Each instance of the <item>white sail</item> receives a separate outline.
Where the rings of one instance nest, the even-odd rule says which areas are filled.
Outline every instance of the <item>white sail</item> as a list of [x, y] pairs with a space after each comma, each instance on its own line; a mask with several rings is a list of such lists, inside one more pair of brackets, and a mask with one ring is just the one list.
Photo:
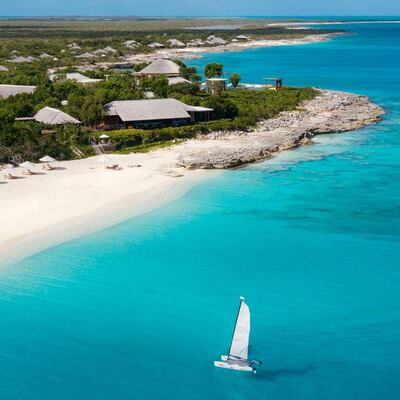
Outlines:
[[231, 356], [246, 360], [248, 359], [248, 350], [250, 330], [250, 311], [248, 306], [242, 297], [237, 318], [233, 336], [229, 354]]

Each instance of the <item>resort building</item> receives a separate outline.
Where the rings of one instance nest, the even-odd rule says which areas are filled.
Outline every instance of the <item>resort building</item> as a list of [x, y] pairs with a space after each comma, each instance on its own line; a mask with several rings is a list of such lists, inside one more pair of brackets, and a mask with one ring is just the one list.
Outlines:
[[36, 86], [16, 85], [9, 85], [1, 84], [0, 87], [0, 98], [4, 99], [8, 99], [7, 98], [18, 94], [25, 93], [31, 94], [32, 93], [36, 90]]
[[117, 50], [109, 46], [107, 47], [93, 51], [91, 54], [97, 55], [101, 55], [113, 54], [117, 53]]
[[172, 98], [166, 99], [138, 100], [113, 101], [105, 106], [105, 123], [108, 129], [135, 128], [145, 128], [186, 125], [193, 122], [208, 121], [211, 117], [213, 110], [209, 108], [191, 106]]
[[33, 119], [38, 122], [49, 125], [81, 124], [81, 121], [74, 118], [68, 114], [60, 110], [53, 108], [49, 107], [45, 107], [40, 110], [34, 115]]
[[68, 114], [60, 110], [53, 108], [49, 107], [45, 107], [40, 110], [32, 117], [20, 117], [15, 119], [18, 121], [35, 121], [43, 124], [50, 125], [60, 125], [72, 124], [76, 125], [82, 123]]
[[93, 58], [97, 56], [93, 54], [88, 52], [85, 52], [85, 53], [75, 56], [76, 58], [83, 59]]
[[182, 77], [178, 76], [179, 77], [169, 77], [167, 78], [168, 82], [169, 85], [173, 85], [183, 83], [192, 83], [192, 82]]
[[90, 86], [98, 83], [102, 81], [102, 79], [96, 79], [90, 78], [80, 73], [67, 73], [65, 78], [68, 80], [72, 80], [77, 82], [85, 86]]
[[186, 44], [176, 39], [170, 39], [166, 41], [170, 44], [170, 47], [174, 47], [177, 48], [182, 47], [186, 47]]
[[193, 39], [191, 40], [187, 43], [187, 47], [200, 47], [205, 45], [205, 43], [200, 39]]
[[137, 41], [133, 40], [128, 40], [124, 42], [124, 44], [127, 48], [134, 49], [140, 46], [140, 45]]
[[35, 59], [37, 58], [31, 56], [25, 57], [21, 56], [17, 56], [10, 60], [9, 61], [9, 62], [18, 63], [30, 63], [38, 59]]
[[142, 70], [138, 72], [134, 73], [134, 75], [140, 78], [148, 78], [156, 76], [175, 77], [179, 77], [180, 73], [180, 66], [176, 63], [168, 59], [159, 59], [154, 61]]
[[213, 45], [219, 46], [217, 45], [223, 45], [227, 44], [227, 41], [222, 38], [217, 37], [213, 35], [212, 35], [208, 37], [206, 43]]
[[156, 49], [165, 48], [165, 45], [162, 44], [157, 42], [155, 42], [150, 44], [147, 46], [153, 49]]

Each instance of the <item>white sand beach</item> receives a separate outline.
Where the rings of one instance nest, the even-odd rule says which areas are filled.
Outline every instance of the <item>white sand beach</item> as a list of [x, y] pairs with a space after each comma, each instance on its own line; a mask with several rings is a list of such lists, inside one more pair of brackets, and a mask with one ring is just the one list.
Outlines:
[[44, 171], [39, 164], [35, 169], [39, 174], [30, 176], [23, 176], [23, 168], [14, 168], [13, 173], [19, 178], [6, 181], [0, 173], [0, 262], [5, 262], [37, 251], [97, 229], [111, 225], [135, 215], [147, 212], [177, 198], [187, 192], [205, 173], [201, 171], [191, 171], [181, 168], [171, 168], [171, 162], [177, 158], [173, 147], [143, 154], [125, 155], [113, 155], [111, 159], [123, 168], [115, 171], [106, 169], [98, 156], [85, 159], [54, 163], [55, 171]]
[[126, 57], [126, 61], [139, 62], [146, 61], [150, 61], [161, 57], [175, 59], [189, 59], [200, 58], [203, 53], [211, 53], [232, 52], [243, 51], [248, 49], [281, 46], [302, 45], [323, 42], [330, 40], [332, 37], [345, 34], [342, 32], [334, 32], [336, 33], [319, 34], [307, 35], [301, 38], [285, 39], [269, 39], [251, 40], [243, 42], [230, 42], [225, 45], [214, 46], [210, 47], [191, 47], [181, 48], [163, 49], [150, 54], [137, 54]]
[[[380, 120], [383, 110], [369, 101], [366, 97], [342, 92], [322, 91], [320, 96], [303, 104], [301, 110], [283, 113], [275, 119], [263, 121], [251, 132], [216, 133], [167, 148], [141, 154], [121, 155], [110, 155], [106, 161], [100, 156], [70, 161], [56, 162], [52, 171], [45, 170], [38, 164], [31, 168], [35, 175], [26, 176], [20, 166], [11, 170], [16, 179], [7, 180], [3, 178], [4, 171], [0, 171], [0, 263], [7, 262], [95, 230], [112, 225], [136, 215], [147, 212], [181, 196], [200, 180], [218, 172], [209, 170], [228, 168], [270, 157], [275, 153], [309, 142], [310, 133], [323, 133], [349, 131]], [[117, 164], [122, 168], [118, 170], [106, 169], [106, 165]]]

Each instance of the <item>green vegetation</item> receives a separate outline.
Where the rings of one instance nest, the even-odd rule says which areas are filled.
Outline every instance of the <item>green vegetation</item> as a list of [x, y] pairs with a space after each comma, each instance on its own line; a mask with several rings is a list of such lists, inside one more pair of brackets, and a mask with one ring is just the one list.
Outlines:
[[[281, 111], [295, 109], [301, 101], [314, 97], [316, 93], [313, 89], [302, 89], [284, 88], [278, 92], [265, 90], [238, 90], [225, 91], [219, 96], [200, 91], [198, 83], [182, 83], [168, 86], [166, 77], [155, 77], [143, 81], [141, 86], [137, 86], [133, 75], [109, 70], [105, 81], [105, 71], [98, 70], [86, 74], [104, 80], [96, 85], [87, 87], [65, 79], [61, 76], [53, 83], [49, 82], [46, 73], [46, 63], [20, 64], [2, 75], [2, 83], [25, 84], [34, 84], [38, 86], [34, 94], [20, 94], [0, 101], [0, 161], [5, 161], [17, 156], [22, 159], [36, 160], [46, 153], [58, 159], [75, 158], [74, 148], [88, 155], [92, 152], [90, 141], [101, 135], [103, 129], [104, 105], [115, 100], [143, 99], [145, 91], [152, 90], [158, 98], [172, 97], [191, 105], [207, 107], [214, 109], [212, 121], [185, 126], [143, 130], [136, 129], [113, 131], [107, 133], [115, 143], [118, 150], [137, 148], [142, 151], [173, 141], [194, 137], [199, 134], [220, 130], [245, 130], [251, 128], [262, 118], [271, 118]], [[83, 122], [82, 126], [55, 126], [48, 127], [32, 121], [16, 121], [14, 118], [32, 116], [45, 105], [61, 109]], [[222, 64], [211, 64], [205, 68], [213, 75], [222, 74], [223, 68]], [[197, 70], [180, 63], [182, 73], [188, 73], [197, 81]], [[241, 77], [235, 74], [230, 77], [232, 82], [239, 83]]]
[[[265, 26], [265, 20], [241, 20], [240, 25], [236, 19], [222, 19], [217, 21], [212, 19], [118, 19], [110, 20], [92, 19], [85, 20], [49, 19], [15, 20], [6, 20], [0, 21], [0, 35], [2, 42], [0, 49], [0, 57], [1, 63], [17, 55], [38, 57], [45, 52], [53, 57], [49, 59], [53, 66], [61, 66], [87, 62], [110, 61], [118, 62], [120, 56], [154, 52], [148, 45], [153, 42], [158, 42], [170, 47], [168, 39], [173, 38], [186, 43], [195, 39], [201, 39], [204, 43], [209, 36], [214, 34], [229, 42], [239, 34], [245, 35], [252, 39], [268, 39], [272, 40], [302, 38], [307, 35], [340, 31], [334, 30], [305, 29], [301, 32], [277, 26]], [[106, 47], [112, 47], [117, 52], [111, 52], [88, 59], [76, 59], [77, 55], [98, 50]], [[129, 48], [123, 43], [128, 40], [137, 40], [138, 46]], [[223, 26], [233, 26], [239, 29], [222, 29], [214, 30], [215, 24]], [[80, 48], [71, 48], [73, 43]], [[203, 46], [213, 46], [206, 42]]]
[[229, 79], [231, 83], [234, 88], [237, 88], [241, 80], [241, 76], [239, 74], [235, 73], [231, 74]]
[[198, 123], [186, 126], [161, 128], [148, 130], [130, 129], [112, 131], [106, 132], [117, 146], [118, 150], [129, 149], [129, 153], [135, 148], [146, 148], [150, 145], [159, 146], [160, 143], [172, 143], [176, 140], [191, 138], [199, 134], [206, 134], [214, 131], [247, 130], [252, 129], [260, 119], [275, 117], [280, 111], [288, 111], [296, 109], [300, 102], [315, 97], [318, 92], [310, 88], [284, 88], [280, 91], [258, 90], [242, 90], [228, 91], [220, 98], [202, 93], [192, 97], [190, 103], [210, 107], [215, 107], [216, 115], [219, 119], [204, 123]]
[[[32, 94], [21, 94], [0, 100], [0, 162], [18, 158], [35, 161], [46, 153], [58, 159], [74, 158], [78, 150], [87, 156], [92, 153], [90, 142], [104, 131], [104, 105], [115, 100], [144, 99], [150, 90], [159, 98], [172, 97], [191, 105], [208, 107], [214, 109], [212, 121], [181, 127], [141, 130], [113, 131], [110, 135], [120, 151], [134, 148], [143, 151], [214, 130], [248, 129], [256, 124], [258, 119], [272, 117], [281, 111], [296, 108], [300, 101], [316, 95], [311, 89], [283, 89], [278, 92], [241, 90], [204, 92], [200, 91], [201, 78], [197, 70], [180, 62], [180, 75], [191, 82], [169, 85], [166, 77], [156, 77], [142, 81], [139, 86], [132, 75], [117, 69], [104, 69], [95, 63], [102, 61], [119, 63], [122, 55], [153, 52], [148, 43], [159, 42], [167, 46], [171, 37], [186, 43], [194, 38], [204, 41], [212, 34], [228, 41], [240, 34], [244, 34], [253, 39], [264, 38], [274, 39], [302, 37], [310, 33], [327, 33], [315, 30], [298, 32], [278, 27], [265, 27], [263, 21], [241, 20], [241, 29], [225, 29], [214, 31], [215, 20], [180, 19], [176, 20], [92, 20], [40, 20], [0, 21], [0, 34], [2, 41], [0, 48], [0, 65], [5, 65], [10, 71], [0, 71], [0, 84], [35, 85], [38, 89]], [[82, 122], [82, 126], [45, 126], [32, 121], [17, 121], [16, 118], [31, 117], [45, 105], [65, 111]], [[103, 80], [94, 86], [83, 86], [73, 81], [65, 80], [65, 73], [77, 72], [84, 62], [85, 66], [84, 75]], [[223, 64], [213, 63], [206, 66], [204, 73], [208, 77], [219, 77], [223, 75]], [[75, 58], [80, 54], [106, 48], [113, 48], [108, 52], [89, 59]], [[30, 63], [13, 63], [6, 61], [18, 56], [33, 56], [37, 59]], [[230, 74], [230, 81], [235, 88], [239, 85], [241, 78], [238, 74]], [[226, 19], [218, 22], [223, 25], [235, 25], [238, 21]], [[138, 44], [132, 47], [126, 47], [126, 40], [135, 40]], [[133, 66], [135, 71], [145, 68], [147, 62]], [[55, 71], [56, 77], [50, 83], [48, 70]], [[51, 57], [38, 57], [45, 52]], [[206, 29], [194, 29], [200, 26]]]
[[223, 74], [223, 64], [215, 63], [210, 63], [206, 65], [204, 69], [204, 76], [209, 79], [216, 77], [221, 77]]

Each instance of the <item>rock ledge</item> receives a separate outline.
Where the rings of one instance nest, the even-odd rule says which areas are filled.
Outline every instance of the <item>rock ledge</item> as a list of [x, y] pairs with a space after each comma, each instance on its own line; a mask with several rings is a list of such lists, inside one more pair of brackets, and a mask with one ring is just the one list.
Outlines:
[[349, 93], [326, 90], [320, 90], [321, 95], [302, 104], [300, 110], [281, 113], [277, 118], [261, 121], [255, 129], [249, 132], [215, 132], [206, 136], [205, 140], [191, 140], [179, 146], [179, 154], [176, 165], [190, 169], [221, 169], [230, 168], [268, 158], [274, 153], [308, 143], [311, 137], [318, 134], [343, 132], [355, 130], [369, 124], [379, 122], [384, 111], [381, 107], [372, 103], [368, 97]]

